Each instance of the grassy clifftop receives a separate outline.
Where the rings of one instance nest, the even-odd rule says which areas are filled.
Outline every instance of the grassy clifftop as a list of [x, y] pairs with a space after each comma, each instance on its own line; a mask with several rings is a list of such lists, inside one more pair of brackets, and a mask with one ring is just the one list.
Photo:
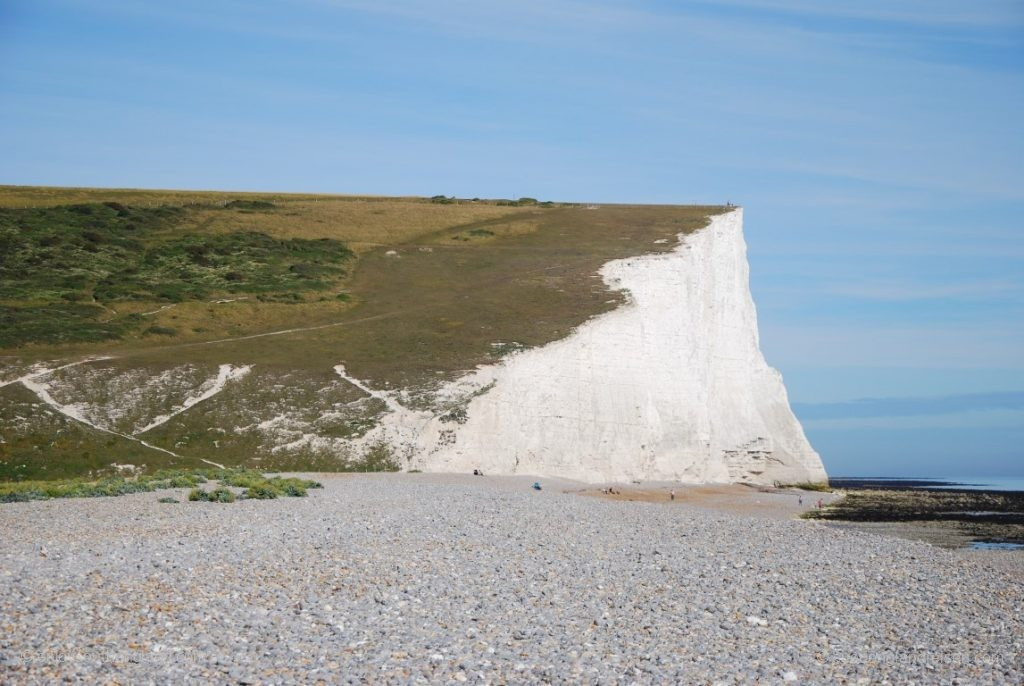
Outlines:
[[[479, 364], [493, 362], [509, 351], [556, 341], [592, 316], [619, 306], [626, 295], [609, 290], [596, 273], [610, 259], [673, 249], [677, 235], [701, 228], [721, 207], [578, 205], [526, 202], [404, 198], [0, 187], [0, 416], [0, 478], [39, 476], [61, 464], [63, 475], [93, 472], [114, 461], [161, 466], [192, 465], [202, 456], [223, 464], [330, 469], [333, 452], [322, 445], [364, 433], [385, 408], [332, 372], [337, 363], [373, 387], [405, 391], [408, 401], [431, 410], [431, 390]], [[41, 404], [23, 384], [6, 384], [37, 362], [64, 363], [95, 354], [111, 358], [47, 377], [55, 401], [85, 408], [100, 431]], [[175, 459], [125, 436], [189, 397], [224, 364], [250, 366], [253, 372], [230, 383], [223, 391], [145, 432], [145, 442], [178, 455]], [[269, 425], [292, 447], [271, 446]]]

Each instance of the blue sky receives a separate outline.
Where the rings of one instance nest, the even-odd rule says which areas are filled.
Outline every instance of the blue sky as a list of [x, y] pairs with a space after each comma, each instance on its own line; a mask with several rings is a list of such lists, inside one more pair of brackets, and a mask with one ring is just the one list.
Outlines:
[[948, 0], [739, 0], [680, 2], [325, 0], [196, 2], [7, 0], [0, 7], [0, 183], [478, 196], [593, 201], [744, 204], [754, 290], [766, 358], [783, 372], [796, 410], [831, 474], [1024, 476], [1024, 134], [1024, 2], [1003, 0], [970, 3]]

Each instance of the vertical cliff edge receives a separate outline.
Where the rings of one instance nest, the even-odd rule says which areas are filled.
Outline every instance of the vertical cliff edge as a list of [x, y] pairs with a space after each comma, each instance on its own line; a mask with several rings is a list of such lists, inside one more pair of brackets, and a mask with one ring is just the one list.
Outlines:
[[751, 296], [741, 208], [713, 218], [706, 228], [682, 237], [673, 252], [611, 261], [602, 268], [601, 275], [610, 287], [628, 291], [629, 303], [585, 323], [564, 340], [511, 355], [498, 364], [481, 367], [443, 392], [456, 402], [454, 411], [435, 417], [396, 407], [365, 440], [387, 442], [405, 454], [410, 467], [431, 471], [470, 471], [475, 468], [494, 474], [519, 473], [566, 477], [594, 482], [630, 479], [760, 483], [825, 480], [825, 469], [790, 408], [780, 373], [767, 365], [760, 350], [755, 307]]
[[[750, 293], [741, 211], [709, 206], [574, 206], [518, 208], [512, 220], [493, 217], [421, 234], [362, 253], [342, 281], [344, 300], [316, 294], [291, 304], [227, 294], [160, 304], [113, 297], [107, 309], [149, 328], [134, 336], [44, 348], [17, 348], [0, 357], [0, 480], [98, 475], [139, 468], [239, 465], [270, 471], [323, 471], [391, 468], [569, 477], [585, 481], [662, 480], [765, 483], [824, 480], [825, 470], [791, 411], [780, 375], [767, 365], [759, 349], [755, 308]], [[389, 227], [426, 214], [424, 203], [398, 200]], [[79, 240], [63, 209], [46, 231]], [[88, 322], [47, 320], [68, 334], [92, 335]], [[345, 201], [336, 218], [358, 223], [360, 207]], [[107, 212], [107, 223], [121, 221], [110, 205], [93, 204], [89, 212]], [[299, 261], [287, 273], [314, 273], [319, 266]], [[47, 234], [22, 251], [48, 250]], [[297, 307], [318, 318], [297, 324]], [[23, 304], [20, 314], [47, 310]], [[457, 212], [448, 222], [470, 218]]]

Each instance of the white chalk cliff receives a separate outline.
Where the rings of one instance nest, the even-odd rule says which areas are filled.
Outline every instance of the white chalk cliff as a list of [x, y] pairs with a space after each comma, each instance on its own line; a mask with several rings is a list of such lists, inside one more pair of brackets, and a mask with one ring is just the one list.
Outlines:
[[470, 471], [476, 467], [487, 473], [559, 476], [594, 482], [637, 479], [694, 482], [785, 482], [825, 480], [825, 469], [790, 408], [781, 375], [766, 363], [760, 350], [755, 308], [750, 291], [741, 209], [714, 217], [706, 228], [685, 236], [672, 252], [612, 261], [600, 271], [609, 287], [628, 291], [629, 303], [580, 326], [572, 335], [555, 343], [511, 355], [498, 364], [481, 367], [441, 394], [453, 399], [466, 398], [457, 413], [437, 417], [396, 407], [365, 440], [388, 442], [411, 460], [408, 466], [429, 471]]

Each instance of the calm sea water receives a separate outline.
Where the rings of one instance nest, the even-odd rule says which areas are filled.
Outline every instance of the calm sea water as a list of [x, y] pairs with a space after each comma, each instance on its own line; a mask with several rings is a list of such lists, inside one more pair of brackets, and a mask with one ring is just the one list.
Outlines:
[[943, 477], [935, 480], [955, 485], [942, 487], [951, 488], [967, 488], [974, 490], [1016, 491], [1024, 492], [1024, 477]]
[[1024, 477], [992, 477], [945, 476], [941, 477], [838, 477], [830, 480], [837, 485], [844, 481], [871, 483], [879, 487], [891, 482], [894, 487], [916, 487], [941, 489], [982, 490], [1017, 492], [1024, 492]]

